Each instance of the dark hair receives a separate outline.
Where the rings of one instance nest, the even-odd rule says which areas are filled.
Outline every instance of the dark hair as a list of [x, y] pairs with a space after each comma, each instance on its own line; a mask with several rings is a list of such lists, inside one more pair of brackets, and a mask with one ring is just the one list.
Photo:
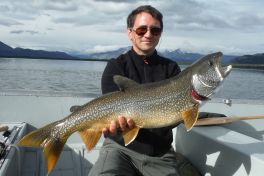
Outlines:
[[149, 5], [144, 5], [146, 6], [141, 6], [131, 12], [127, 18], [127, 28], [131, 28], [135, 25], [134, 24], [136, 17], [136, 15], [142, 13], [142, 12], [146, 12], [152, 15], [152, 17], [157, 19], [158, 21], [159, 19], [161, 29], [163, 29], [163, 22], [162, 20], [163, 16], [158, 10], [153, 7]]

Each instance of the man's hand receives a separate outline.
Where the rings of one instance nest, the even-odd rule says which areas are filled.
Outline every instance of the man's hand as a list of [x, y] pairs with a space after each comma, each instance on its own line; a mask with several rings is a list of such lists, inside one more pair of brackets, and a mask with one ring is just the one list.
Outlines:
[[125, 117], [121, 116], [118, 117], [118, 122], [115, 120], [114, 120], [110, 122], [110, 126], [108, 130], [108, 128], [103, 128], [102, 131], [103, 134], [110, 134], [110, 136], [115, 136], [118, 129], [119, 130], [123, 131], [128, 128], [131, 129], [134, 127], [134, 123], [132, 119], [125, 119]]

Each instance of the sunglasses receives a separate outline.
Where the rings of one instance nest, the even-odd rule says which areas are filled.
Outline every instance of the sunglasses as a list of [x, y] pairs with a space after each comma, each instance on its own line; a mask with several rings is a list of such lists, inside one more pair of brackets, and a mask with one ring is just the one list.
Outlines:
[[[147, 33], [148, 29], [147, 27], [141, 27], [139, 28], [138, 28], [135, 30], [131, 28], [129, 28], [137, 34], [137, 35], [142, 36]], [[156, 36], [161, 34], [162, 30], [163, 29], [156, 27], [152, 27], [154, 28], [150, 28], [151, 34]]]

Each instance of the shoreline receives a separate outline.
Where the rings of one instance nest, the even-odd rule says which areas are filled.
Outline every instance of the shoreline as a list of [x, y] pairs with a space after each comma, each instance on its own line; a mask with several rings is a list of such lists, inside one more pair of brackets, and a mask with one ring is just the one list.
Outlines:
[[253, 69], [264, 70], [264, 65], [250, 64], [229, 64], [225, 63], [221, 65], [224, 66], [232, 65], [233, 68], [237, 68], [248, 69]]
[[[101, 61], [105, 62], [110, 61], [107, 59], [92, 59], [72, 58], [58, 58], [42, 57], [22, 57], [24, 56], [16, 57], [12, 57], [0, 56], [0, 58], [5, 58], [24, 59], [38, 59], [55, 60], [64, 60], [81, 61]], [[251, 64], [234, 64], [222, 63], [222, 66], [225, 66], [232, 65], [233, 68], [251, 69], [255, 69], [264, 70], [264, 63], [263, 65]], [[190, 65], [193, 63], [191, 62], [177, 62], [178, 65]]]
[[[249, 69], [253, 69], [264, 70], [264, 65], [250, 64], [234, 64], [222, 63], [222, 67], [229, 66], [227, 65], [232, 65], [232, 68], [236, 68]], [[177, 62], [179, 66], [180, 65], [190, 65], [193, 63], [189, 62]]]
[[74, 58], [59, 58], [43, 57], [33, 57], [21, 56], [13, 57], [9, 56], [11, 57], [4, 56], [0, 56], [0, 58], [6, 58], [21, 59], [33, 59], [37, 60], [38, 59], [53, 60], [65, 60], [80, 61], [109, 61], [105, 59], [90, 59]]

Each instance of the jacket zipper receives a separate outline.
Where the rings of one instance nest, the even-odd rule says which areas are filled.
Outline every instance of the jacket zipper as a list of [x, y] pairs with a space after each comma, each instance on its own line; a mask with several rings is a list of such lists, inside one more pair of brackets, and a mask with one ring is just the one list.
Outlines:
[[[149, 155], [152, 156], [153, 156], [153, 146], [152, 148], [153, 144], [153, 137], [154, 136], [150, 135], [150, 139], [149, 150]], [[144, 61], [145, 65], [144, 63], [144, 71], [145, 83], [147, 83], [147, 79], [146, 68], [149, 63], [148, 62], [147, 63], [146, 56], [143, 61]], [[152, 131], [153, 132], [151, 128], [149, 129], [152, 135]]]
[[146, 67], [148, 64], [147, 59], [146, 61], [146, 56], [144, 56], [144, 58], [143, 62], [145, 63], [144, 66], [144, 73], [145, 83], [147, 83], [147, 76], [146, 71]]

